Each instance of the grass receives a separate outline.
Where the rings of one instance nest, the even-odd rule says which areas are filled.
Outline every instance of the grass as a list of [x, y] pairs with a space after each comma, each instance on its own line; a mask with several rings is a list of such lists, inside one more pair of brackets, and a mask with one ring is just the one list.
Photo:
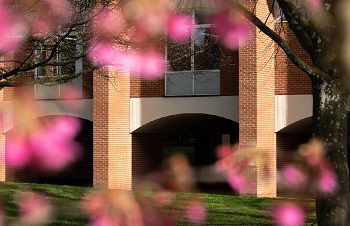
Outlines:
[[[88, 188], [56, 185], [17, 183], [4, 183], [0, 185], [0, 197], [1, 201], [5, 207], [7, 216], [6, 219], [9, 222], [13, 221], [17, 215], [17, 207], [14, 198], [15, 194], [22, 190], [32, 190], [41, 192], [48, 196], [55, 206], [57, 215], [55, 221], [50, 225], [87, 225], [88, 221], [87, 216], [83, 214], [80, 208], [79, 203], [80, 198], [88, 191]], [[207, 225], [272, 225], [272, 221], [269, 215], [268, 206], [276, 199], [249, 197], [244, 197], [225, 195], [199, 194], [205, 203], [208, 210], [208, 216]], [[313, 225], [316, 220], [314, 211], [307, 218], [308, 225]], [[314, 202], [310, 201], [308, 203], [310, 209], [314, 210], [314, 206]], [[180, 225], [190, 225], [184, 221]]]

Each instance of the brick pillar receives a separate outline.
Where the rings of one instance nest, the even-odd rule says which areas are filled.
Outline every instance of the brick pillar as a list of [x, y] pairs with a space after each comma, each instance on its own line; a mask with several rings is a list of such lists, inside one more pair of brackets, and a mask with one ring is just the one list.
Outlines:
[[[274, 90], [275, 84], [274, 63], [275, 63], [273, 55], [274, 45], [270, 39], [255, 27], [251, 34], [251, 38], [250, 42], [239, 50], [239, 63], [240, 67], [239, 72], [239, 98], [240, 102], [239, 117], [239, 125], [240, 143], [255, 145], [258, 151], [262, 153], [266, 158], [268, 169], [260, 162], [256, 162], [256, 166], [251, 169], [256, 170], [256, 177], [254, 172], [250, 173], [256, 178], [256, 195], [272, 197], [276, 196], [276, 136], [274, 130], [274, 102], [275, 94]], [[256, 15], [264, 21], [269, 14], [269, 9], [266, 1], [254, 1], [252, 0], [247, 3], [249, 8], [253, 8], [256, 3]], [[273, 18], [271, 15], [266, 24], [272, 28], [274, 27]], [[249, 193], [253, 193], [250, 187]]]
[[94, 148], [93, 161], [93, 180], [94, 186], [105, 186], [116, 189], [131, 189], [132, 183], [131, 169], [132, 165], [131, 161], [132, 157], [131, 140], [131, 136], [129, 128], [130, 106], [130, 80], [129, 76], [126, 72], [114, 70], [106, 67], [105, 71], [94, 74], [93, 83], [94, 91], [93, 96], [93, 133], [94, 139], [93, 144]]

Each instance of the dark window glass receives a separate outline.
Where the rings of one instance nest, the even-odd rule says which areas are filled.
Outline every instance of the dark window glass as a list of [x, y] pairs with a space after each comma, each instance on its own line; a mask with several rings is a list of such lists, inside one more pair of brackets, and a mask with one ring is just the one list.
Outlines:
[[191, 45], [189, 40], [188, 42], [182, 43], [181, 44], [168, 42], [167, 51], [167, 59], [169, 63], [169, 67], [170, 71], [187, 71], [191, 70]]
[[209, 28], [196, 28], [194, 32], [194, 69], [197, 70], [208, 70], [219, 69], [219, 59], [220, 55], [219, 46], [216, 40], [209, 32]]

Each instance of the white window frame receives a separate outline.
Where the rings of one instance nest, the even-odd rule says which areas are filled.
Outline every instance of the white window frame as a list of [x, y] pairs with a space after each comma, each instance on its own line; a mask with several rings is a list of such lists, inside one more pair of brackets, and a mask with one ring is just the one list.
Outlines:
[[[221, 94], [220, 85], [220, 69], [197, 70], [195, 70], [195, 37], [195, 30], [203, 28], [207, 29], [212, 27], [214, 25], [210, 24], [197, 24], [196, 21], [196, 10], [193, 10], [189, 13], [191, 13], [192, 22], [192, 26], [193, 28], [191, 32], [191, 44], [190, 46], [191, 50], [190, 55], [191, 53], [191, 68], [190, 70], [180, 71], [167, 71], [165, 75], [165, 96], [216, 96]], [[167, 89], [168, 75], [172, 74], [176, 74], [174, 73], [183, 74], [183, 76], [188, 76], [184, 74], [189, 74], [191, 75], [192, 83], [192, 93], [186, 94], [180, 95], [182, 94], [169, 94], [167, 93]], [[196, 77], [195, 79], [196, 74], [204, 74], [209, 72], [210, 73], [217, 73], [219, 77], [219, 88], [218, 92], [214, 94], [210, 93], [196, 93], [195, 81]], [[168, 61], [168, 46], [166, 43], [165, 50], [166, 54], [165, 55], [165, 59], [167, 63]]]
[[[80, 90], [80, 94], [78, 98], [83, 96], [82, 95], [82, 79], [79, 77], [74, 79], [70, 82], [63, 84], [59, 84], [52, 87], [45, 86], [40, 84], [35, 84], [34, 87], [34, 98], [37, 99], [58, 99], [62, 98], [61, 92], [61, 88], [66, 85], [71, 83], [78, 87]], [[75, 64], [74, 69], [75, 73], [81, 73], [83, 70], [83, 60], [84, 59], [80, 58], [75, 61]], [[39, 95], [39, 93], [38, 89], [42, 89], [43, 92], [49, 92], [50, 88], [52, 90], [55, 86], [58, 90], [56, 95]], [[82, 54], [83, 48], [82, 43], [77, 42], [78, 38], [75, 38], [76, 42], [76, 50], [78, 55]], [[39, 75], [38, 73], [39, 67], [38, 67], [34, 69], [34, 73], [35, 79], [38, 79], [47, 77], [49, 75]], [[62, 76], [62, 66], [54, 66], [57, 73], [53, 76], [58, 76], [58, 77]], [[44, 44], [39, 44], [40, 48], [40, 50], [35, 50], [35, 54], [36, 56], [40, 54], [44, 50], [43, 48]], [[60, 53], [59, 48], [58, 46], [58, 50], [55, 56], [57, 62], [61, 61], [60, 57]], [[69, 37], [68, 37], [67, 39], [74, 39]], [[39, 53], [37, 52], [40, 51]]]

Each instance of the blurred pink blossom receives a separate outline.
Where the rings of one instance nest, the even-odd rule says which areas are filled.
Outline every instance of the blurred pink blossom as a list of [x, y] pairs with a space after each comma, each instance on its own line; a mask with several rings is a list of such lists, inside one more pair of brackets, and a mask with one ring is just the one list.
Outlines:
[[116, 37], [117, 36], [121, 33], [126, 26], [126, 21], [125, 21], [121, 12], [114, 10], [106, 9], [102, 9], [96, 8], [95, 11], [96, 16], [94, 20], [94, 23], [91, 28], [95, 34], [104, 38]]
[[166, 66], [165, 61], [162, 55], [154, 50], [135, 52], [137, 51], [119, 51], [114, 47], [112, 43], [101, 41], [96, 43], [92, 46], [88, 56], [91, 61], [103, 66], [107, 66], [124, 67], [131, 72], [139, 75], [144, 78], [151, 79], [157, 78], [163, 76], [166, 70]]
[[311, 9], [317, 10], [321, 8], [322, 6], [322, 1], [320, 0], [307, 0], [305, 1]]
[[245, 188], [247, 183], [245, 177], [243, 175], [236, 172], [230, 172], [228, 176], [228, 182], [232, 189], [236, 190], [238, 192], [244, 189]]
[[18, 168], [22, 168], [24, 167], [30, 162], [32, 155], [30, 148], [28, 148], [28, 143], [27, 145], [26, 140], [18, 138], [10, 138], [6, 143], [6, 154], [5, 152], [6, 164], [10, 167]]
[[304, 225], [305, 217], [305, 215], [303, 209], [297, 205], [293, 203], [283, 203], [278, 205], [273, 208], [273, 216], [276, 224], [282, 226], [299, 226]]
[[16, 168], [21, 168], [29, 166], [33, 166], [42, 170], [49, 171], [58, 171], [60, 170], [78, 158], [80, 153], [80, 146], [73, 140], [80, 129], [80, 124], [76, 118], [65, 116], [61, 116], [49, 125], [41, 128], [37, 128], [29, 133], [28, 135], [22, 134], [14, 134], [9, 140], [7, 144], [6, 155], [6, 160], [9, 165]]
[[201, 224], [205, 222], [207, 218], [207, 211], [202, 202], [195, 200], [197, 201], [192, 201], [190, 202], [186, 212], [188, 220], [192, 223], [195, 224]]
[[131, 71], [138, 73], [144, 78], [148, 78], [151, 79], [161, 77], [165, 73], [166, 69], [166, 65], [164, 59], [164, 58], [160, 53], [150, 50], [152, 51], [143, 52], [138, 54], [136, 53], [135, 57], [136, 61], [135, 64], [131, 65]]
[[228, 145], [222, 145], [218, 147], [216, 153], [219, 159], [220, 158], [224, 158], [230, 156], [234, 151], [232, 147]]
[[286, 185], [294, 187], [299, 186], [306, 182], [306, 175], [299, 169], [294, 165], [293, 164], [289, 164], [283, 168], [282, 174], [283, 178], [283, 182], [287, 184]]
[[167, 24], [168, 34], [169, 38], [173, 41], [178, 42], [184, 41], [190, 37], [191, 36], [192, 26], [192, 20], [191, 16], [186, 15], [182, 14], [174, 14], [176, 15], [171, 15], [168, 20], [168, 26]]
[[156, 192], [155, 193], [153, 198], [155, 203], [161, 206], [167, 205], [171, 202], [173, 198], [173, 194], [169, 191], [165, 190], [161, 190]]
[[98, 217], [91, 221], [90, 226], [113, 226], [118, 225], [120, 224], [115, 224], [112, 219], [105, 215]]
[[6, 53], [12, 51], [16, 51], [20, 46], [24, 40], [25, 37], [27, 32], [27, 28], [25, 24], [19, 19], [16, 18], [19, 18], [7, 8], [8, 7], [1, 2], [0, 3], [0, 19], [1, 17], [0, 24], [0, 52], [2, 53]]
[[322, 169], [320, 173], [317, 181], [317, 185], [319, 190], [324, 193], [333, 193], [337, 188], [337, 182], [335, 173], [332, 170], [328, 169]]
[[18, 201], [20, 219], [24, 224], [25, 225], [41, 225], [49, 223], [51, 218], [52, 218], [52, 207], [50, 203], [47, 199], [47, 198], [39, 194], [32, 192], [25, 192], [27, 193], [20, 194]]
[[88, 57], [90, 61], [103, 66], [111, 65], [115, 65], [117, 62], [120, 56], [112, 43], [104, 41], [98, 41], [91, 47], [89, 53], [88, 52]]
[[73, 9], [70, 4], [67, 0], [59, 0], [61, 1], [53, 0], [42, 0], [39, 5], [37, 2], [35, 5], [36, 9], [33, 10], [34, 14], [28, 14], [27, 18], [29, 23], [31, 27], [31, 31], [34, 35], [45, 36], [50, 33], [60, 25], [68, 23], [73, 14]]
[[243, 19], [236, 15], [233, 15], [228, 12], [224, 11], [218, 13], [212, 17], [212, 23], [214, 24], [213, 29], [214, 33], [218, 35], [220, 39], [225, 46], [230, 49], [238, 49], [240, 45], [244, 43], [248, 40], [249, 36], [250, 28], [248, 24]]

